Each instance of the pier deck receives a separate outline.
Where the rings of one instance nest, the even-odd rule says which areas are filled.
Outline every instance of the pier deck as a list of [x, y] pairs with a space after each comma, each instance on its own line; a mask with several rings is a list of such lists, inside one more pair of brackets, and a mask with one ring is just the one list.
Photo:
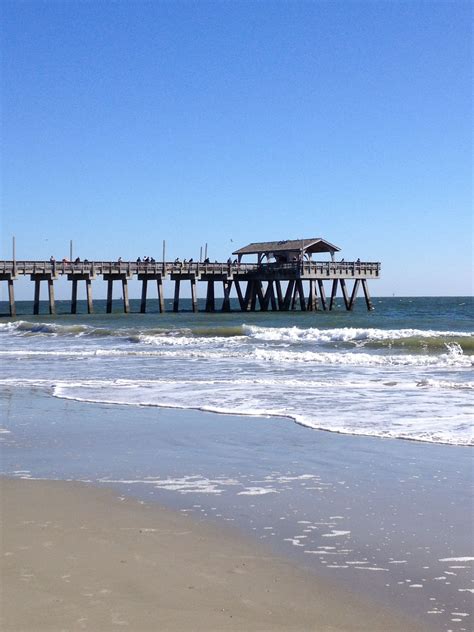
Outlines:
[[[22, 276], [28, 276], [35, 283], [34, 298], [34, 314], [39, 313], [40, 288], [41, 281], [47, 281], [50, 313], [55, 314], [54, 281], [64, 275], [72, 282], [71, 313], [75, 313], [77, 308], [77, 285], [79, 281], [85, 281], [89, 314], [93, 312], [92, 281], [100, 277], [108, 283], [107, 296], [107, 312], [112, 312], [112, 293], [114, 281], [121, 281], [124, 312], [129, 312], [128, 281], [135, 278], [142, 282], [141, 313], [146, 311], [148, 283], [156, 280], [160, 310], [164, 312], [163, 280], [169, 280], [175, 283], [173, 310], [178, 312], [181, 282], [190, 281], [193, 311], [197, 311], [197, 283], [206, 283], [206, 311], [216, 311], [215, 282], [222, 282], [224, 297], [221, 310], [229, 312], [231, 291], [234, 287], [241, 311], [270, 310], [287, 311], [298, 307], [302, 310], [332, 309], [339, 285], [347, 311], [353, 309], [359, 286], [362, 285], [368, 309], [373, 309], [366, 281], [380, 278], [381, 263], [360, 261], [350, 262], [320, 261], [253, 263], [214, 263], [194, 262], [190, 263], [160, 262], [105, 261], [61, 262], [22, 260], [0, 261], [0, 280], [8, 283], [10, 315], [15, 315], [14, 281]], [[330, 282], [330, 299], [326, 300], [325, 282]], [[350, 293], [346, 284], [351, 279], [353, 283]], [[307, 284], [309, 291], [306, 297], [303, 283]]]

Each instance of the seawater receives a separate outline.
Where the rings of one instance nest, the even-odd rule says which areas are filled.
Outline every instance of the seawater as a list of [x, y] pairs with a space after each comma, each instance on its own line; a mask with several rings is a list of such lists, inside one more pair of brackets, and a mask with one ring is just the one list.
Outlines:
[[[423, 620], [430, 630], [465, 632], [471, 628], [473, 583], [472, 455], [469, 407], [472, 397], [472, 367], [473, 353], [472, 298], [407, 299], [374, 299], [376, 311], [368, 313], [360, 300], [354, 312], [282, 313], [158, 313], [158, 305], [151, 300], [149, 313], [124, 315], [118, 302], [114, 314], [105, 315], [105, 302], [95, 301], [96, 314], [68, 315], [69, 303], [58, 303], [59, 316], [32, 316], [32, 303], [18, 303], [18, 318], [0, 318], [0, 474], [12, 477], [73, 480], [108, 486], [146, 502], [157, 502], [198, 517], [229, 523], [322, 576]], [[194, 412], [190, 409], [231, 413], [225, 415]], [[140, 302], [131, 301], [135, 313]]]
[[[181, 408], [240, 415], [284, 417], [310, 428], [342, 433], [460, 445], [473, 445], [471, 414], [474, 357], [473, 298], [466, 297], [408, 298], [375, 298], [375, 310], [369, 313], [360, 299], [352, 313], [340, 306], [332, 312], [192, 313], [184, 300], [185, 311], [158, 313], [157, 301], [150, 301], [148, 314], [123, 314], [117, 302], [113, 314], [105, 314], [105, 301], [95, 301], [96, 314], [69, 315], [69, 302], [58, 302], [58, 316], [32, 316], [32, 302], [17, 303], [18, 318], [0, 318], [0, 359], [2, 366], [0, 385], [18, 389], [36, 387], [56, 397], [88, 402], [138, 406]], [[132, 301], [131, 309], [138, 313], [139, 301]]]

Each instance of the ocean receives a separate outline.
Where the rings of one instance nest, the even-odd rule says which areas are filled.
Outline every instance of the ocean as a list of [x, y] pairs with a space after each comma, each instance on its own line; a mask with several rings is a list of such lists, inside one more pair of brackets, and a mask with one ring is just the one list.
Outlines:
[[[147, 502], [158, 502], [195, 517], [233, 526], [323, 577], [420, 619], [432, 630], [463, 632], [472, 629], [472, 595], [474, 591], [472, 408], [474, 346], [472, 297], [402, 298], [374, 298], [375, 311], [368, 312], [360, 300], [354, 311], [258, 313], [194, 313], [186, 311], [158, 313], [158, 304], [151, 300], [148, 314], [123, 314], [117, 300], [113, 314], [105, 315], [105, 301], [95, 301], [96, 314], [69, 315], [69, 302], [57, 302], [58, 316], [32, 316], [32, 302], [17, 302], [18, 318], [0, 317], [0, 474], [11, 477], [73, 480], [109, 486]], [[131, 301], [132, 310], [139, 311], [139, 301]]]
[[150, 313], [124, 315], [116, 304], [117, 313], [105, 315], [105, 303], [96, 301], [96, 314], [67, 315], [69, 303], [58, 303], [59, 316], [31, 316], [31, 305], [18, 303], [18, 318], [0, 320], [0, 358], [8, 370], [3, 372], [0, 385], [42, 388], [55, 397], [100, 403], [181, 408], [223, 413], [285, 417], [310, 428], [341, 433], [414, 440], [457, 445], [472, 445], [474, 436], [470, 416], [474, 384], [472, 376], [474, 344], [472, 298], [375, 298], [375, 310], [367, 313], [361, 300], [354, 311], [257, 313], [156, 313], [159, 307], [151, 301]]

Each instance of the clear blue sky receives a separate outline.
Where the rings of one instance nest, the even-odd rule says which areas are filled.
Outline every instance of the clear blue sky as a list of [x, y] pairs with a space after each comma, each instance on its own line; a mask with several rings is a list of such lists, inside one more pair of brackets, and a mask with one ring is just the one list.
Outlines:
[[2, 199], [0, 258], [11, 258], [11, 236], [16, 235], [18, 259], [69, 255], [69, 240], [73, 238], [75, 254], [91, 259], [132, 258], [149, 254], [161, 259], [162, 240], [166, 238], [168, 258], [199, 256], [200, 246], [207, 242], [211, 259], [227, 259], [231, 250], [253, 241], [320, 236], [342, 247], [341, 256], [383, 262], [383, 279], [372, 286], [374, 295], [464, 295], [472, 292], [472, 6], [470, 2], [325, 1], [321, 2], [161, 2], [37, 1], [3, 0], [1, 7], [2, 37]]

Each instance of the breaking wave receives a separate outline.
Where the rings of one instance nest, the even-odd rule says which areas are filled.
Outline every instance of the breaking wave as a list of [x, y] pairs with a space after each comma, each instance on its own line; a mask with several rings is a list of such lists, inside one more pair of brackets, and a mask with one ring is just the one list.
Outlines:
[[187, 340], [180, 343], [173, 342], [173, 349], [153, 349], [107, 348], [50, 350], [44, 349], [0, 350], [0, 357], [15, 359], [42, 358], [65, 358], [84, 359], [97, 357], [166, 358], [179, 360], [194, 359], [219, 361], [229, 359], [253, 360], [262, 363], [308, 364], [318, 366], [389, 367], [410, 367], [469, 368], [474, 366], [474, 356], [465, 355], [456, 347], [448, 349], [446, 353], [438, 355], [414, 355], [402, 354], [380, 355], [360, 352], [314, 351], [296, 351], [285, 349], [253, 348], [240, 349], [236, 348], [188, 348]]
[[347, 328], [349, 327], [326, 329], [311, 328], [305, 329], [296, 327], [286, 328], [270, 328], [247, 325], [243, 325], [243, 331], [252, 338], [268, 342], [309, 343], [352, 343], [356, 345], [366, 345], [386, 347], [395, 346], [429, 349], [442, 349], [448, 342], [455, 342], [465, 351], [474, 351], [474, 335], [470, 332], [406, 329]]
[[418, 342], [423, 341], [427, 343], [434, 340], [448, 340], [461, 341], [462, 346], [471, 344], [474, 349], [474, 333], [462, 331], [423, 330], [410, 328], [394, 329], [366, 328], [354, 328], [348, 327], [334, 328], [264, 327], [246, 324], [231, 326], [208, 326], [173, 328], [160, 327], [143, 329], [136, 327], [121, 327], [113, 328], [92, 326], [85, 324], [69, 324], [34, 322], [20, 320], [0, 324], [0, 332], [24, 335], [85, 336], [115, 336], [119, 337], [162, 336], [179, 336], [231, 338], [244, 336], [257, 340], [265, 341], [298, 343], [377, 342], [394, 342], [398, 340]]

